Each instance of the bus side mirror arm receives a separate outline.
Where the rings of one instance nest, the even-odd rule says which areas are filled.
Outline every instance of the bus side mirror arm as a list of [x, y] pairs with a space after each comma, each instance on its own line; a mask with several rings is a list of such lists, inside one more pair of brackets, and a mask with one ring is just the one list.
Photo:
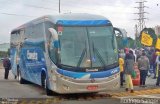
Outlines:
[[47, 29], [49, 30], [54, 40], [58, 40], [58, 34], [56, 30], [52, 28]]
[[56, 48], [59, 48], [59, 44], [58, 35], [56, 30], [52, 28], [47, 29], [49, 30], [51, 34], [53, 39], [52, 46]]

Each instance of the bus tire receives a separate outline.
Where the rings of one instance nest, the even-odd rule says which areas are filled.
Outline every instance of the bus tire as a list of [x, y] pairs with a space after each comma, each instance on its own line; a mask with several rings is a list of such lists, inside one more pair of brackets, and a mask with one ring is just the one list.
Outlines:
[[46, 93], [46, 95], [51, 96], [53, 94], [51, 90], [49, 89], [48, 88], [47, 84], [48, 86], [47, 82], [48, 83], [46, 78], [46, 74], [43, 72], [42, 71], [41, 78], [41, 84], [44, 89]]

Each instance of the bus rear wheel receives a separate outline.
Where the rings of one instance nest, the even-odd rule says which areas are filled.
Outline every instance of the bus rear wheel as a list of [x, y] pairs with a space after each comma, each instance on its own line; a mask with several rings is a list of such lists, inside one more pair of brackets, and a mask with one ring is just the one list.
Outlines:
[[53, 91], [49, 90], [47, 84], [48, 86], [47, 82], [48, 83], [46, 78], [46, 74], [43, 73], [41, 76], [41, 82], [42, 86], [44, 89], [46, 93], [46, 95], [50, 96], [51, 94], [52, 96], [52, 92]]

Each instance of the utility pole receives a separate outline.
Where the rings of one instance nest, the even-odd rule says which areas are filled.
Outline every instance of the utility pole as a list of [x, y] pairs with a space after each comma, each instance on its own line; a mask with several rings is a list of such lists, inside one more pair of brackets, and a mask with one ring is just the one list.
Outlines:
[[135, 39], [134, 46], [136, 49], [137, 46], [137, 44], [138, 40], [137, 42], [138, 34], [138, 28], [136, 23], [135, 28]]
[[59, 1], [59, 13], [61, 13], [61, 4], [60, 0]]
[[138, 15], [138, 19], [134, 19], [139, 21], [138, 22], [137, 28], [138, 32], [137, 36], [139, 36], [141, 31], [142, 31], [143, 28], [145, 28], [145, 21], [147, 18], [146, 19], [144, 14], [148, 13], [146, 12], [145, 12], [144, 8], [148, 7], [147, 8], [149, 7], [145, 6], [145, 4], [144, 3], [148, 1], [142, 0], [137, 1], [139, 2], [135, 2], [140, 6], [134, 8], [137, 8], [139, 12], [137, 13], [133, 13]]
[[136, 23], [135, 28], [135, 36], [137, 39], [138, 35], [138, 27]]

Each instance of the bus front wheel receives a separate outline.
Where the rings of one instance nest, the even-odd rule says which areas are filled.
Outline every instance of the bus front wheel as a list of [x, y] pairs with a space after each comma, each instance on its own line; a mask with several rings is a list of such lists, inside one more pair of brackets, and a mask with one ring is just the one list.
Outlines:
[[46, 78], [46, 74], [42, 73], [41, 78], [42, 87], [43, 87], [45, 91], [48, 96], [52, 95], [52, 91], [48, 89], [48, 84], [46, 83], [48, 83]]

